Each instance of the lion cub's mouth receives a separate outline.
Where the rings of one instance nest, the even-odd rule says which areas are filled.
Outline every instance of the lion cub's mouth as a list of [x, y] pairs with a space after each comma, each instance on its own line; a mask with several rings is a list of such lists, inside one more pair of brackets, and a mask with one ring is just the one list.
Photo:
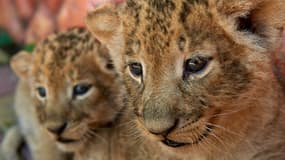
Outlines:
[[180, 142], [173, 140], [169, 139], [166, 135], [163, 140], [161, 142], [166, 145], [170, 147], [175, 148], [182, 147], [188, 145], [196, 145], [198, 144], [208, 137], [208, 136], [212, 131], [213, 127], [211, 126], [206, 125], [205, 129], [194, 141], [190, 142]]
[[60, 137], [56, 140], [60, 143], [65, 144], [69, 144], [74, 143], [79, 141], [80, 140], [66, 138]]
[[176, 148], [177, 147], [181, 147], [189, 144], [187, 143], [178, 142], [168, 139], [169, 138], [164, 138], [166, 139], [162, 140], [162, 144], [163, 143], [168, 146], [171, 147]]

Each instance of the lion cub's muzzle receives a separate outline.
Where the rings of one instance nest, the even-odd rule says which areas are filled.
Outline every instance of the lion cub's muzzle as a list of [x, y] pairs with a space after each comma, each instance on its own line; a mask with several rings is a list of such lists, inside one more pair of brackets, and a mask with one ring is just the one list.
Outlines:
[[45, 124], [45, 127], [48, 132], [52, 135], [57, 142], [64, 144], [70, 144], [79, 141], [85, 133], [86, 132], [86, 128], [79, 124], [71, 127], [69, 126], [71, 125], [66, 122], [62, 121], [63, 122], [50, 122]]
[[176, 127], [177, 121], [175, 115], [165, 107], [166, 108], [160, 107], [158, 107], [154, 105], [150, 106], [146, 106], [143, 111], [143, 118], [144, 124], [148, 131], [153, 134], [159, 135], [163, 135], [170, 131], [171, 130]]
[[163, 138], [162, 142], [167, 145], [173, 147], [177, 147], [182, 146], [185, 144], [173, 141], [167, 138], [167, 135], [178, 126], [179, 120], [180, 119], [176, 117], [174, 113], [165, 107], [160, 107], [153, 105], [151, 106], [146, 106], [143, 111], [142, 118], [143, 123], [146, 129], [152, 134]]
[[144, 110], [143, 115], [143, 122], [145, 126], [146, 129], [152, 134], [158, 136], [162, 138], [162, 142], [166, 145], [172, 147], [178, 147], [186, 145], [185, 143], [179, 142], [174, 141], [167, 138], [169, 133], [176, 129], [179, 123], [179, 119], [175, 119], [177, 118], [172, 114], [166, 110], [160, 110], [157, 108], [148, 108]]
[[[151, 134], [155, 136], [159, 137], [162, 143], [170, 147], [181, 147], [186, 145], [198, 143], [200, 141], [205, 137], [206, 137], [209, 131], [205, 128], [209, 128], [201, 123], [201, 115], [197, 113], [188, 114], [184, 113], [179, 113], [173, 108], [165, 106], [159, 106], [154, 105], [150, 106], [145, 106], [142, 114], [141, 121], [147, 131]], [[182, 135], [188, 134], [197, 138], [185, 139], [179, 137], [180, 133]], [[200, 133], [200, 137], [197, 137], [196, 133]], [[192, 131], [190, 131], [193, 130], [193, 134]]]
[[61, 123], [53, 124], [53, 125], [51, 124], [47, 126], [47, 130], [51, 133], [57, 136], [59, 136], [63, 133], [67, 126], [67, 124], [68, 123], [65, 122]]

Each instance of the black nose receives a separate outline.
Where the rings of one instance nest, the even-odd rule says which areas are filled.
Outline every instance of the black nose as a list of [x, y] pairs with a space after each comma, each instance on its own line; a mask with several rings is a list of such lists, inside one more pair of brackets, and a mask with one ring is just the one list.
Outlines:
[[67, 126], [67, 123], [66, 122], [52, 126], [47, 127], [47, 130], [52, 133], [56, 135], [59, 135], [63, 133]]

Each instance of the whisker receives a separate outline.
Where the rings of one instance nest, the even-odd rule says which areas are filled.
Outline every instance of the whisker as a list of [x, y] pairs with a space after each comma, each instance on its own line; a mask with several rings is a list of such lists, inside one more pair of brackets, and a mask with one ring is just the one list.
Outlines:
[[252, 145], [253, 144], [244, 137], [240, 134], [230, 130], [220, 125], [218, 125], [206, 122], [205, 124], [211, 126], [215, 127], [219, 129], [221, 129], [226, 132], [230, 134], [231, 135], [235, 136], [236, 139], [238, 136], [239, 140], [245, 141], [250, 147], [253, 151], [256, 151], [256, 148]]
[[229, 112], [219, 113], [221, 114], [216, 114], [209, 118], [212, 118], [224, 116], [228, 116], [233, 114], [238, 113], [247, 109], [249, 108], [247, 107], [245, 107], [240, 109], [234, 110], [230, 110]]
[[[207, 153], [209, 154], [207, 155], [211, 155], [211, 152], [208, 148], [209, 145], [207, 140], [205, 139], [204, 143], [200, 143], [196, 146], [201, 146], [202, 149]], [[200, 135], [201, 134], [196, 132], [198, 131], [195, 131], [193, 132], [196, 140], [199, 139]], [[205, 146], [202, 144], [207, 144]]]
[[[233, 159], [236, 159], [236, 157], [230, 152], [228, 147], [230, 146], [226, 145], [226, 143], [219, 137], [214, 133], [212, 132], [208, 133], [213, 136], [219, 143], [221, 143], [224, 148], [225, 151], [226, 149], [226, 153], [230, 155]], [[212, 130], [212, 129], [206, 126], [207, 129]], [[222, 152], [223, 152], [223, 150], [219, 150]]]
[[108, 145], [108, 143], [106, 139], [98, 134], [94, 131], [93, 130], [89, 130], [89, 132], [86, 132], [93, 136], [98, 138], [100, 140], [106, 145]]
[[231, 134], [240, 137], [238, 138], [243, 138], [243, 136], [242, 135], [235, 132], [231, 131], [224, 127], [220, 125], [213, 124], [208, 122], [207, 122], [204, 124], [211, 126], [221, 129]]

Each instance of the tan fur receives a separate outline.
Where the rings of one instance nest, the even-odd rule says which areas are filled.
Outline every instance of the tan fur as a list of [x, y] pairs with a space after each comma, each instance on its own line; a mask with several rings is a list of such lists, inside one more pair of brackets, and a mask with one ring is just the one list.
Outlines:
[[11, 159], [16, 160], [20, 160], [20, 156], [18, 153], [18, 149], [22, 142], [23, 142], [23, 138], [20, 132], [20, 130], [18, 126], [16, 125], [12, 127], [5, 133], [5, 136], [3, 141], [1, 144], [1, 150], [0, 155], [1, 155], [0, 159], [1, 160], [5, 159], [3, 158], [1, 158], [3, 155], [5, 158], [7, 160]]
[[[20, 77], [28, 82], [30, 91], [27, 96], [33, 103], [33, 109], [36, 109], [40, 125], [45, 131], [41, 136], [51, 135], [59, 148], [65, 151], [75, 152], [74, 159], [79, 160], [143, 160], [147, 159], [152, 160], [159, 160], [163, 155], [157, 145], [152, 145], [136, 139], [137, 132], [132, 131], [132, 127], [133, 121], [129, 120], [133, 113], [124, 112], [123, 103], [124, 88], [123, 84], [110, 64], [110, 59], [106, 49], [95, 40], [87, 30], [76, 29], [52, 35], [38, 45], [32, 55], [23, 52], [15, 56], [11, 64]], [[82, 83], [92, 84], [94, 90], [84, 99], [77, 100], [76, 97], [70, 95], [75, 85]], [[50, 129], [56, 128], [66, 122], [69, 125], [59, 134], [54, 134]], [[41, 98], [37, 90], [41, 85], [47, 89], [46, 98]], [[60, 142], [62, 138], [76, 141], [69, 143]]]
[[[285, 0], [183, 0], [179, 1], [171, 0], [128, 0], [119, 6], [109, 5], [101, 7], [88, 15], [87, 20], [88, 27], [99, 40], [108, 47], [115, 63], [126, 84], [128, 95], [127, 105], [135, 115], [136, 127], [145, 138], [159, 144], [166, 153], [187, 159], [218, 160], [285, 160], [285, 118], [284, 91], [278, 82], [273, 72], [270, 60], [270, 55], [279, 45], [282, 30], [285, 23]], [[186, 74], [185, 69], [185, 62], [196, 55], [210, 57], [208, 64], [201, 72]], [[141, 64], [143, 72], [141, 77], [133, 77], [129, 66], [135, 62]]]
[[77, 160], [185, 160], [174, 156], [170, 156], [167, 154], [163, 153], [158, 144], [150, 143], [150, 141], [141, 138], [139, 133], [135, 130], [133, 128], [135, 125], [134, 121], [130, 121], [130, 117], [134, 114], [124, 112], [124, 116], [122, 116], [120, 120], [116, 122], [116, 124], [111, 128], [103, 130], [97, 133], [96, 139], [93, 139], [93, 144], [87, 144], [86, 147], [79, 150], [75, 158]]
[[[79, 160], [82, 154], [85, 156], [93, 143], [99, 143], [100, 139], [100, 132], [117, 118], [123, 105], [116, 104], [119, 100], [120, 86], [118, 84], [115, 73], [109, 59], [106, 55], [107, 50], [103, 47], [93, 38], [92, 38], [87, 30], [74, 28], [68, 31], [51, 35], [43, 41], [37, 45], [36, 49], [31, 55], [23, 52], [15, 56], [11, 63], [15, 71], [28, 85], [29, 92], [26, 96], [31, 102], [37, 116], [35, 120], [39, 120], [39, 126], [34, 128], [42, 127], [45, 132], [40, 136], [53, 137], [53, 143], [57, 145], [61, 150], [75, 152]], [[85, 93], [76, 94], [75, 89], [78, 85], [90, 87]], [[45, 88], [46, 94], [43, 98], [39, 91], [39, 87]]]
[[18, 124], [7, 131], [2, 146], [3, 154], [6, 160], [14, 160], [21, 159], [18, 154], [18, 150], [21, 144], [24, 140], [29, 147], [33, 159], [38, 160], [63, 160], [68, 158], [66, 154], [58, 150], [54, 142], [44, 130], [42, 130], [38, 121], [36, 113], [30, 94], [30, 88], [25, 80], [21, 80], [18, 84], [15, 96], [15, 100], [14, 107], [17, 117]]

